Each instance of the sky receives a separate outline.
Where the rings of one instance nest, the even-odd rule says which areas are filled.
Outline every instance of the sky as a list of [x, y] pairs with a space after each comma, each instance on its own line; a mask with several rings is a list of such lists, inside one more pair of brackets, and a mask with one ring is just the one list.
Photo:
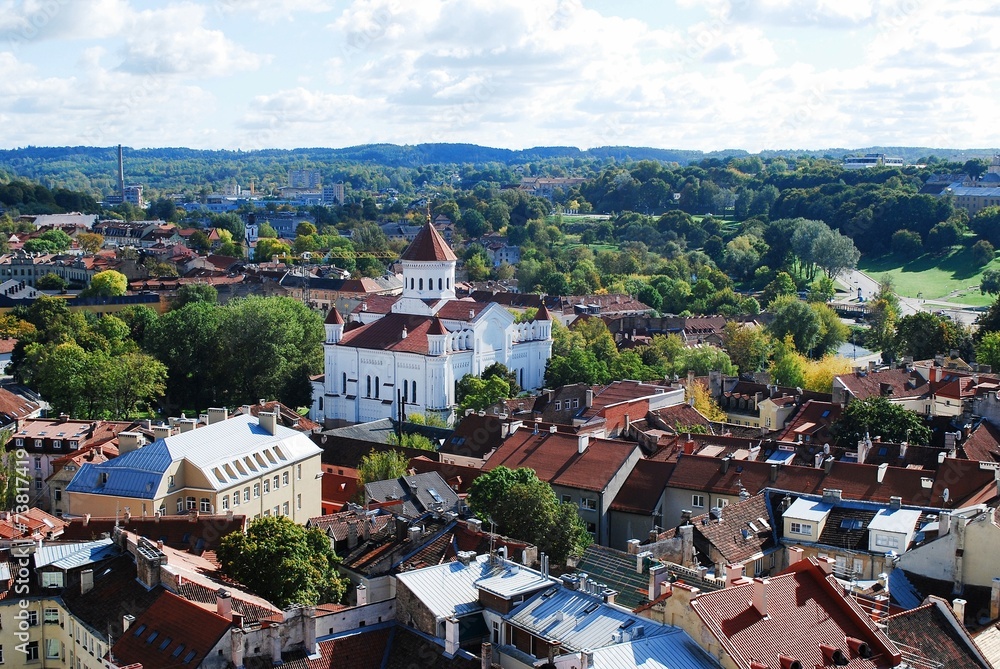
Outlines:
[[71, 145], [229, 149], [340, 147], [371, 143], [466, 142], [505, 148], [624, 145], [703, 150], [744, 149], [748, 151], [902, 146], [985, 148], [999, 145], [996, 116], [1000, 94], [1000, 0], [957, 4], [912, 0], [63, 0], [0, 0], [0, 148]]

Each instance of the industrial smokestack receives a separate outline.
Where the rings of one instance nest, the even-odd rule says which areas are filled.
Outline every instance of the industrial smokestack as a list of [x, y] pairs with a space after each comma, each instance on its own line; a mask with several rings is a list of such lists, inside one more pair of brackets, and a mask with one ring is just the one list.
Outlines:
[[118, 179], [119, 193], [124, 203], [125, 193], [123, 159], [123, 149], [121, 143], [118, 146]]

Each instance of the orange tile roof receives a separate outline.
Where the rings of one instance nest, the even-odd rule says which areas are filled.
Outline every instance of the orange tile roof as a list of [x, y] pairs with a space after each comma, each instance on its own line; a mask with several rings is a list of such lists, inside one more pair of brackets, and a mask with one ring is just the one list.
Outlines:
[[400, 256], [400, 260], [409, 261], [457, 261], [457, 257], [444, 239], [431, 223], [427, 222]]

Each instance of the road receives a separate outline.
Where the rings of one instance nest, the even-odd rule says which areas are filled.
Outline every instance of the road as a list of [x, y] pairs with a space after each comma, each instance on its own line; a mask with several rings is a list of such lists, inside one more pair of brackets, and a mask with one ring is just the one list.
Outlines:
[[[911, 315], [920, 311], [942, 312], [956, 322], [965, 325], [972, 325], [980, 313], [974, 311], [966, 305], [936, 300], [927, 303], [920, 299], [900, 296], [897, 294], [900, 306], [901, 316]], [[853, 296], [857, 297], [859, 287], [865, 300], [872, 298], [879, 291], [879, 282], [860, 270], [854, 270], [845, 275], [841, 275], [838, 279], [842, 284], [850, 289]]]

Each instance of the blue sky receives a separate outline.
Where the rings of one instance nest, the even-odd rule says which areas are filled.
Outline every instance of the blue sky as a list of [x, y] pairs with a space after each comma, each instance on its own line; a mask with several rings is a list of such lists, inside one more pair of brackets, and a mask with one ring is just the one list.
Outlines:
[[995, 116], [1000, 91], [1000, 70], [993, 61], [1000, 45], [1000, 0], [949, 6], [924, 0], [383, 0], [156, 0], [0, 0], [0, 145], [4, 147], [77, 144], [249, 149], [352, 145], [366, 143], [470, 142], [500, 147], [633, 145], [695, 149], [814, 149], [892, 144], [976, 149], [998, 145]]

